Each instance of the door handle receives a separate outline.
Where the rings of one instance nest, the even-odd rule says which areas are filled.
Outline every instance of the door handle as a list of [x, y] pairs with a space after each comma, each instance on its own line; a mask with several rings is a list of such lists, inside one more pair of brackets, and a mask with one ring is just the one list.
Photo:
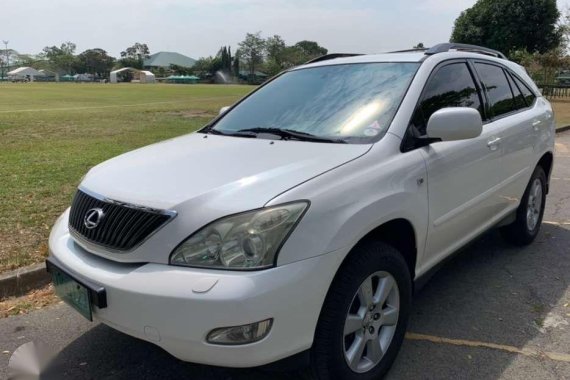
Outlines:
[[532, 125], [535, 131], [538, 131], [539, 129], [539, 127], [542, 122], [541, 120], [536, 120], [532, 122]]
[[487, 142], [487, 146], [493, 151], [496, 150], [501, 140], [500, 136], [495, 138], [491, 139]]

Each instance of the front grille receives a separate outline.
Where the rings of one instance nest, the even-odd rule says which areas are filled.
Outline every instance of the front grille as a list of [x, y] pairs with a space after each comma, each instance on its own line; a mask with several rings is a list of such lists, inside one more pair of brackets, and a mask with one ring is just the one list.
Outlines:
[[[140, 244], [149, 236], [174, 216], [172, 212], [151, 209], [99, 198], [78, 190], [73, 199], [69, 219], [69, 224], [72, 235], [76, 236], [79, 240], [83, 239], [93, 244], [102, 246], [115, 251], [127, 251], [131, 250]], [[104, 215], [99, 218], [97, 226], [90, 229], [85, 225], [85, 218], [88, 212], [93, 209], [101, 209]]]

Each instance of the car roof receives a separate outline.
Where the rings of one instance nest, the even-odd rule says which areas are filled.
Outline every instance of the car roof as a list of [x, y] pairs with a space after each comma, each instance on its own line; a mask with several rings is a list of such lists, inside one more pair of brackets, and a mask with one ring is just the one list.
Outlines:
[[420, 62], [427, 56], [421, 51], [417, 52], [387, 53], [376, 54], [358, 55], [323, 60], [312, 63], [310, 62], [304, 65], [299, 66], [294, 69], [302, 68], [322, 66], [344, 64], [366, 63], [381, 62]]

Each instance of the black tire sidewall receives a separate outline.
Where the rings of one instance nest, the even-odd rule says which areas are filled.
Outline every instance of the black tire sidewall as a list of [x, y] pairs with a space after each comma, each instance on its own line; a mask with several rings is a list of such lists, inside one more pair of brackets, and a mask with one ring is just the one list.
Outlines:
[[[345, 261], [334, 279], [322, 309], [311, 354], [311, 361], [315, 375], [320, 379], [377, 379], [386, 374], [396, 357], [404, 338], [411, 307], [412, 287], [410, 272], [405, 261], [399, 252], [390, 246], [379, 242], [368, 242], [356, 247]], [[367, 373], [354, 373], [344, 359], [343, 336], [344, 324], [348, 310], [355, 294], [362, 283], [366, 278], [377, 271], [384, 271], [390, 273], [394, 278], [398, 287], [400, 298], [400, 307], [397, 328], [389, 348], [378, 365]]]

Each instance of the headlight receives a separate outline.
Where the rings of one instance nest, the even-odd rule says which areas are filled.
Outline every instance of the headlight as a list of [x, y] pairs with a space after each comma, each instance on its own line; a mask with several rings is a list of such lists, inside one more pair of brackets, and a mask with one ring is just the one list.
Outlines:
[[208, 225], [187, 239], [174, 250], [170, 259], [170, 264], [197, 267], [244, 270], [251, 269], [260, 269], [272, 266], [278, 251], [308, 206], [308, 202], [296, 202], [252, 211], [223, 218]]

